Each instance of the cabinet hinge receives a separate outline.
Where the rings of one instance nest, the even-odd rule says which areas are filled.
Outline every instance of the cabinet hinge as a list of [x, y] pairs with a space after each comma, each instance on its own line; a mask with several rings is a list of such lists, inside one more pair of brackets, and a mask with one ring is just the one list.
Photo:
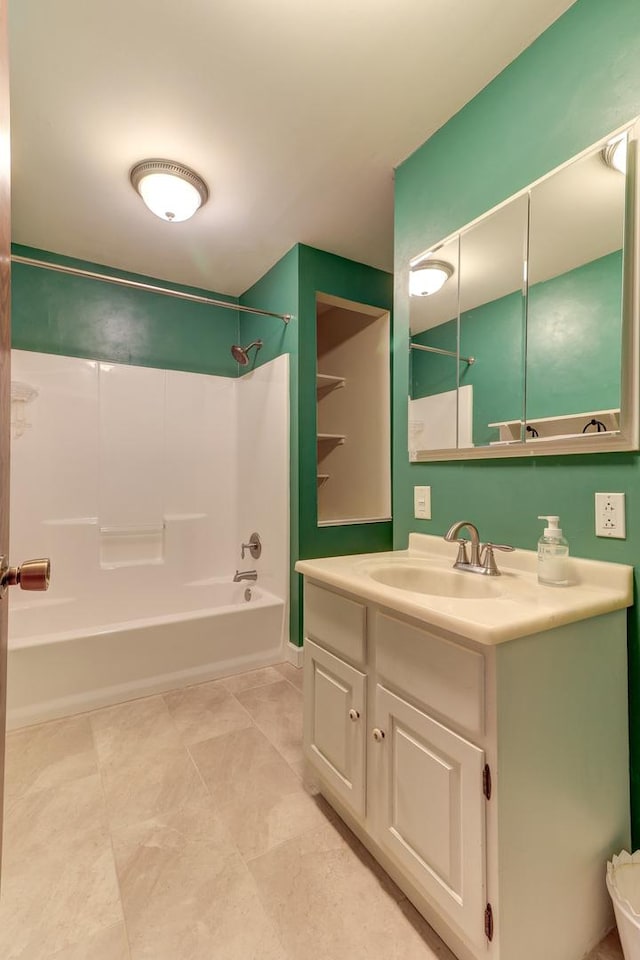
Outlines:
[[483, 768], [482, 781], [483, 793], [487, 800], [491, 799], [492, 787], [492, 783], [490, 767], [487, 763]]
[[490, 941], [492, 941], [494, 932], [494, 926], [492, 906], [489, 902], [485, 908], [484, 917], [484, 930], [486, 938]]

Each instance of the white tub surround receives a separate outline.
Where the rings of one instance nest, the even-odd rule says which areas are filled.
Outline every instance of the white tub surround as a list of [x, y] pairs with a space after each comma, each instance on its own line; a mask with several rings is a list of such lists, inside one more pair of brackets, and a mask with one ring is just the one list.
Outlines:
[[[452, 569], [458, 547], [439, 537], [411, 533], [408, 550], [297, 561], [296, 570], [314, 581], [358, 595], [367, 600], [483, 644], [496, 644], [630, 606], [633, 601], [633, 567], [626, 565], [570, 557], [571, 584], [565, 588], [537, 584], [537, 552], [517, 549], [512, 553], [499, 553], [495, 556], [502, 576], [486, 577]], [[390, 586], [375, 579], [383, 569], [396, 566], [399, 574], [404, 567], [409, 577], [413, 571], [425, 582], [431, 571], [436, 579], [442, 572], [455, 591], [457, 582], [460, 590], [453, 596], [430, 594], [427, 587], [419, 592]], [[481, 596], [464, 596], [465, 584], [470, 593], [481, 593]]]
[[[288, 356], [280, 357], [238, 380], [13, 350], [13, 377], [38, 391], [29, 408], [30, 428], [12, 444], [11, 556], [51, 556], [52, 576], [49, 594], [37, 598], [14, 590], [10, 598], [9, 639], [9, 723], [31, 723], [74, 711], [282, 660], [288, 631], [289, 523]], [[261, 536], [264, 550], [259, 560], [241, 561], [240, 546], [255, 529]], [[231, 584], [235, 569], [257, 568], [258, 584]], [[243, 600], [247, 585], [254, 591], [251, 606]], [[231, 625], [232, 608], [243, 624]]]
[[407, 552], [300, 561], [295, 568], [305, 575], [304, 748], [322, 792], [461, 960], [581, 960], [612, 925], [612, 913], [604, 882], [607, 859], [629, 843], [629, 787], [626, 634], [626, 608], [631, 602], [631, 567], [572, 559], [573, 586], [553, 588], [536, 584], [536, 554], [528, 550], [496, 556], [503, 575], [492, 577], [452, 569], [458, 547], [433, 537], [411, 535]]

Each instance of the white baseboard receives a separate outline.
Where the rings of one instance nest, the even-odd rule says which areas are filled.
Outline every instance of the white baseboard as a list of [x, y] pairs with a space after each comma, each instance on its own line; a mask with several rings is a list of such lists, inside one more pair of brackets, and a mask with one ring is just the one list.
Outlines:
[[291, 643], [291, 641], [287, 641], [285, 648], [285, 659], [300, 669], [303, 665], [304, 653], [304, 648]]

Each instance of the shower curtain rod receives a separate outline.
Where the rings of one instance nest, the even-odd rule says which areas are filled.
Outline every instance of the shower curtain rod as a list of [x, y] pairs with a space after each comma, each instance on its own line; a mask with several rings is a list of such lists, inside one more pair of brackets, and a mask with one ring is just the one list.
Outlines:
[[414, 349], [446, 356], [450, 356], [465, 362], [470, 365], [476, 362], [474, 357], [468, 357], [460, 356], [455, 352], [411, 342], [410, 345], [410, 349]]
[[188, 293], [171, 288], [162, 287], [142, 282], [90, 271], [65, 265], [52, 263], [18, 255], [11, 255], [12, 262], [21, 264], [100, 281], [172, 297], [257, 315], [273, 317], [280, 319], [286, 324], [292, 319], [292, 315], [254, 308], [215, 299], [204, 296]]

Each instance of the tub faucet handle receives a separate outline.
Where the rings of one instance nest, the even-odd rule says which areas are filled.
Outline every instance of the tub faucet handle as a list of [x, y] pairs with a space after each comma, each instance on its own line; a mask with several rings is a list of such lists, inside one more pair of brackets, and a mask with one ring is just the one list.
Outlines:
[[241, 544], [241, 556], [244, 561], [245, 557], [245, 551], [249, 550], [253, 559], [257, 559], [261, 556], [262, 546], [259, 534], [257, 532], [253, 532], [250, 537], [249, 542]]

